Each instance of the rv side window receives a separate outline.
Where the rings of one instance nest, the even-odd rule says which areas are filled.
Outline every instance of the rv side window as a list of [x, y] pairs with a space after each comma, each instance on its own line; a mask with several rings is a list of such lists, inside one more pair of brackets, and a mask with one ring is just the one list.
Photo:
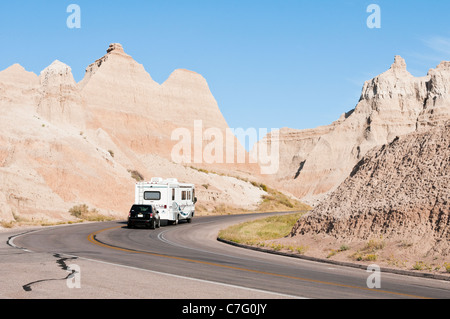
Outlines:
[[182, 200], [186, 200], [186, 191], [182, 191]]
[[161, 193], [158, 191], [147, 191], [145, 192], [144, 193], [144, 200], [160, 200], [161, 198]]
[[172, 199], [174, 202], [175, 198], [175, 190], [176, 189], [172, 188]]

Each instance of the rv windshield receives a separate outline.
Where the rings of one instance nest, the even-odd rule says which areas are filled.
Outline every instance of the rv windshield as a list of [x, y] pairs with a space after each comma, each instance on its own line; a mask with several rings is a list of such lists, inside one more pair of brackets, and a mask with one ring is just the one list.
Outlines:
[[144, 192], [144, 200], [160, 200], [161, 198], [161, 193], [158, 191], [146, 191], [148, 192]]

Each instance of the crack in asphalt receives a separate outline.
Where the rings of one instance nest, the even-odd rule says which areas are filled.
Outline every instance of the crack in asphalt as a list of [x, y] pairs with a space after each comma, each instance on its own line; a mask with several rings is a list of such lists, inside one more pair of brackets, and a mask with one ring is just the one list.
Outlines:
[[38, 283], [49, 281], [53, 281], [66, 280], [73, 277], [77, 272], [77, 271], [69, 269], [69, 268], [66, 263], [66, 261], [71, 260], [75, 260], [79, 258], [77, 257], [64, 257], [60, 254], [54, 254], [53, 257], [58, 258], [56, 262], [60, 268], [66, 271], [71, 271], [67, 276], [63, 278], [59, 278], [45, 279], [34, 281], [22, 286], [23, 289], [27, 292], [33, 291], [32, 290], [31, 286]]

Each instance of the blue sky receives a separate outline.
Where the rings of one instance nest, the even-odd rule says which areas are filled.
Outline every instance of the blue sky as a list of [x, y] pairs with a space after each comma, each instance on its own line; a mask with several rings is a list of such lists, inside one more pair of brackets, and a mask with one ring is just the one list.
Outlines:
[[[297, 0], [146, 0], [72, 1], [58, 0], [0, 1], [0, 71], [16, 63], [38, 74], [56, 59], [70, 65], [76, 81], [82, 80], [86, 66], [105, 54], [109, 43], [120, 42], [127, 53], [144, 66], [154, 80], [162, 84], [175, 69], [183, 68], [198, 72], [205, 77], [230, 128], [277, 128], [288, 127], [300, 129], [311, 128], [331, 123], [357, 104], [364, 82], [387, 70], [392, 63], [395, 55], [404, 56], [411, 74], [422, 77], [443, 60], [450, 60], [450, 1], [434, 0], [427, 1]], [[81, 7], [81, 29], [69, 29], [65, 23], [70, 14], [65, 10], [73, 2]], [[370, 4], [377, 4], [381, 9], [381, 29], [368, 29], [366, 22], [370, 14], [365, 11]]]

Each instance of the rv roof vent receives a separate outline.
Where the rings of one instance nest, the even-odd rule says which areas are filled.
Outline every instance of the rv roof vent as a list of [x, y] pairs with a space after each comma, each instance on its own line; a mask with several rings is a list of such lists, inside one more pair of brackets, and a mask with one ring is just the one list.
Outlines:
[[152, 178], [151, 179], [151, 183], [159, 183], [163, 181], [163, 179], [159, 177], [154, 177]]

